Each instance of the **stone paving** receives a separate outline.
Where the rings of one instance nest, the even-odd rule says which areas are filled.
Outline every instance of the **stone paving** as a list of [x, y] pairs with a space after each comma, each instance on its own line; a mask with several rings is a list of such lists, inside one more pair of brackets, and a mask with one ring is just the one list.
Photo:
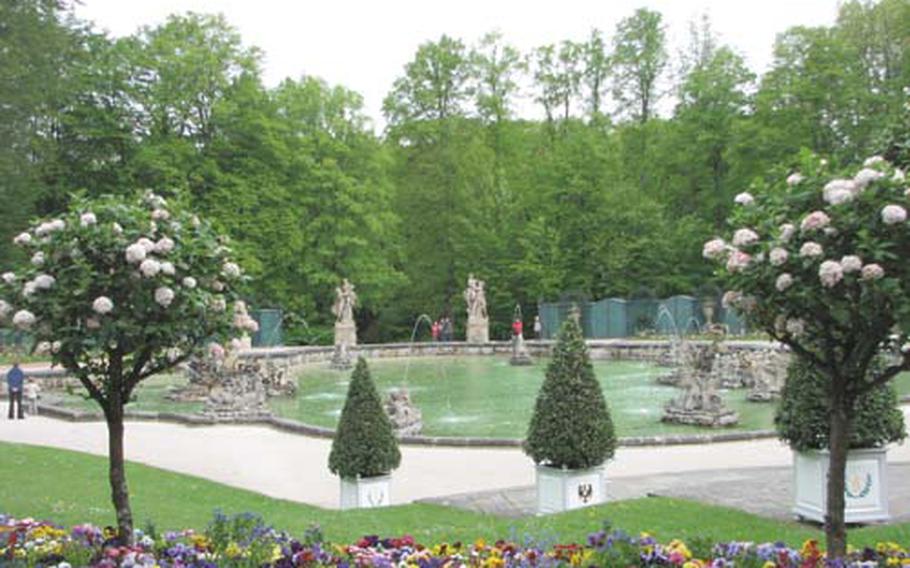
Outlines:
[[[610, 501], [656, 496], [674, 497], [739, 509], [762, 516], [780, 520], [791, 520], [793, 471], [790, 467], [755, 467], [670, 473], [608, 479], [607, 494]], [[536, 494], [533, 485], [426, 499], [421, 502], [438, 504], [507, 517], [520, 517], [534, 514]], [[910, 463], [890, 463], [889, 468], [889, 505], [893, 523], [910, 521]]]

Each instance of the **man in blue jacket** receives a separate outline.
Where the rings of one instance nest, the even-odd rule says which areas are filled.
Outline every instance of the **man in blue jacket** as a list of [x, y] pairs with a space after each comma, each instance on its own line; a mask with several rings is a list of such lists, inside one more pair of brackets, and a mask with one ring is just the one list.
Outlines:
[[18, 404], [18, 411], [16, 415], [19, 419], [23, 419], [24, 415], [22, 405], [22, 400], [25, 376], [17, 361], [15, 361], [12, 367], [7, 374], [7, 383], [9, 399], [9, 406], [8, 419], [14, 419], [14, 406]]

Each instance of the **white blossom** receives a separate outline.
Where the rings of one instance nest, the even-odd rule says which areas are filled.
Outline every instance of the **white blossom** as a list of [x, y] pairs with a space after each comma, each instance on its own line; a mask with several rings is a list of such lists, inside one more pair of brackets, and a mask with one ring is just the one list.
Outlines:
[[821, 282], [824, 286], [829, 288], [833, 287], [843, 279], [843, 268], [837, 261], [827, 260], [822, 262], [819, 268], [819, 277]]
[[110, 313], [113, 309], [114, 305], [111, 299], [106, 296], [99, 296], [93, 301], [92, 308], [94, 312], [100, 315], [104, 315]]
[[703, 257], [707, 259], [716, 260], [722, 257], [726, 250], [726, 244], [722, 239], [716, 238], [705, 243], [703, 247]]
[[829, 225], [830, 221], [830, 217], [822, 211], [816, 210], [807, 215], [802, 221], [800, 226], [801, 232], [807, 232], [821, 229]]
[[832, 204], [840, 204], [853, 198], [857, 191], [857, 185], [853, 180], [845, 179], [835, 179], [827, 183], [823, 189], [823, 197], [826, 202]]
[[233, 326], [239, 330], [255, 333], [259, 328], [258, 324], [251, 316], [244, 314], [236, 314], [233, 319]]
[[790, 223], [786, 223], [781, 225], [779, 229], [780, 233], [779, 239], [784, 243], [789, 242], [795, 232], [795, 226]]
[[23, 246], [32, 243], [32, 237], [30, 233], [26, 232], [22, 232], [14, 238], [13, 242], [17, 245]]
[[165, 209], [157, 208], [152, 211], [152, 219], [159, 221], [164, 220], [168, 220], [170, 216], [169, 212]]
[[41, 341], [36, 344], [34, 350], [35, 354], [41, 354], [41, 355], [49, 353], [51, 349], [51, 344], [46, 341]]
[[195, 215], [194, 214], [191, 218], [191, 223], [193, 227], [197, 228], [201, 225], [201, 221], [199, 217]]
[[56, 280], [53, 276], [46, 274], [40, 274], [34, 278], [35, 286], [39, 289], [46, 290], [50, 289], [55, 284]]
[[230, 278], [236, 278], [240, 276], [241, 272], [240, 267], [236, 263], [230, 262], [225, 262], [222, 268], [222, 273], [225, 277]]
[[747, 206], [754, 204], [754, 197], [750, 193], [746, 192], [742, 192], [735, 196], [734, 201], [735, 203], [740, 205]]
[[159, 254], [166, 254], [170, 252], [174, 249], [175, 243], [171, 238], [167, 237], [163, 237], [155, 243], [155, 252]]
[[60, 219], [42, 223], [35, 229], [35, 234], [38, 236], [43, 236], [48, 235], [56, 231], [59, 231], [65, 229], [65, 222]]
[[3, 300], [0, 300], [0, 320], [5, 319], [13, 309], [11, 305], [7, 302]]
[[154, 241], [150, 240], [150, 238], [142, 237], [135, 242], [144, 248], [146, 254], [151, 253], [155, 250], [155, 245]]
[[15, 283], [16, 279], [17, 279], [15, 273], [8, 271], [3, 273], [0, 277], [6, 284], [11, 284]]
[[831, 205], [839, 205], [851, 201], [854, 197], [853, 193], [844, 189], [837, 189], [825, 194], [825, 201]]
[[216, 312], [223, 312], [226, 310], [227, 306], [225, 298], [221, 296], [216, 296], [211, 299], [210, 305], [211, 309]]
[[80, 217], [80, 224], [82, 227], [86, 227], [97, 224], [97, 218], [95, 214], [91, 212], [85, 212]]
[[899, 205], [890, 204], [884, 207], [881, 212], [882, 219], [885, 224], [892, 225], [902, 223], [907, 220], [907, 212], [905, 208]]
[[855, 175], [854, 180], [858, 191], [862, 191], [872, 182], [885, 176], [884, 172], [869, 168], [863, 168]]
[[892, 180], [894, 181], [901, 182], [905, 180], [906, 176], [905, 172], [901, 169], [895, 169], [895, 170], [892, 176]]
[[33, 295], [37, 291], [38, 287], [34, 280], [32, 280], [25, 283], [23, 287], [22, 293], [24, 297], [29, 297]]
[[51, 352], [54, 353], [59, 353], [62, 348], [62, 342], [58, 340], [59, 341], [53, 341], [51, 344]]
[[112, 225], [112, 232], [117, 235], [121, 235], [123, 233], [123, 229], [122, 227], [119, 223], [115, 222]]
[[788, 259], [789, 255], [787, 250], [783, 248], [779, 247], [775, 247], [770, 251], [769, 256], [769, 261], [771, 265], [776, 266], [780, 266], [784, 264]]
[[213, 281], [212, 286], [211, 286], [214, 291], [219, 292], [223, 291], [225, 287], [223, 283], [217, 280]]
[[727, 261], [726, 267], [729, 272], [733, 273], [738, 272], [747, 267], [750, 263], [752, 259], [750, 255], [741, 251], [735, 249], [731, 251]]
[[175, 266], [170, 261], [165, 261], [160, 263], [161, 272], [166, 275], [170, 275], [172, 276], [176, 273]]
[[785, 327], [786, 331], [791, 335], [795, 337], [802, 335], [805, 331], [805, 322], [801, 319], [791, 319], [793, 318], [787, 320]]
[[847, 255], [842, 258], [840, 262], [843, 272], [846, 274], [859, 271], [862, 267], [862, 261], [860, 257], [855, 255]]
[[814, 258], [823, 255], [823, 249], [821, 245], [817, 243], [812, 241], [808, 241], [801, 246], [800, 253], [800, 257], [807, 258]]
[[98, 329], [102, 326], [99, 320], [93, 317], [90, 317], [85, 320], [85, 324], [86, 328], [91, 330]]
[[31, 258], [31, 263], [35, 266], [40, 266], [44, 265], [45, 261], [45, 256], [43, 252], [37, 251]]
[[743, 228], [735, 231], [732, 243], [737, 247], [741, 247], [750, 245], [758, 241], [759, 235], [754, 230], [747, 228]]
[[125, 251], [125, 256], [128, 263], [134, 264], [143, 261], [146, 257], [146, 250], [144, 246], [138, 242], [128, 246]]
[[139, 267], [140, 272], [147, 278], [152, 278], [156, 276], [161, 270], [161, 264], [156, 260], [151, 258], [147, 258], [143, 260]]
[[28, 329], [35, 323], [36, 319], [35, 315], [31, 312], [27, 310], [18, 310], [13, 317], [12, 322], [17, 328], [24, 329]]
[[799, 172], [795, 172], [786, 178], [786, 183], [790, 186], [794, 186], [800, 183], [804, 178]]
[[788, 273], [783, 273], [776, 278], [775, 286], [778, 291], [782, 292], [789, 288], [792, 284], [793, 280], [792, 276]]
[[864, 266], [861, 271], [861, 276], [863, 280], [877, 280], [883, 277], [885, 273], [883, 268], [879, 264], [871, 263]]
[[164, 286], [157, 288], [154, 293], [154, 298], [157, 303], [163, 307], [168, 307], [172, 302], [174, 298], [174, 292], [171, 288]]

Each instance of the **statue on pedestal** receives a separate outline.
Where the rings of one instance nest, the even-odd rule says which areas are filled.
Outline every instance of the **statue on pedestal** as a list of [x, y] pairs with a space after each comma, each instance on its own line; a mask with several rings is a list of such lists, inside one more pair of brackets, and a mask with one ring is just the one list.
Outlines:
[[345, 278], [340, 286], [335, 289], [336, 297], [332, 310], [336, 318], [335, 327], [335, 345], [345, 345], [349, 347], [357, 344], [356, 327], [353, 317], [353, 310], [356, 304], [357, 296], [354, 290], [354, 286]]
[[467, 281], [467, 286], [463, 293], [467, 306], [467, 334], [466, 341], [469, 343], [487, 343], [489, 340], [489, 323], [485, 293], [485, 282], [474, 278], [473, 274], [469, 274]]

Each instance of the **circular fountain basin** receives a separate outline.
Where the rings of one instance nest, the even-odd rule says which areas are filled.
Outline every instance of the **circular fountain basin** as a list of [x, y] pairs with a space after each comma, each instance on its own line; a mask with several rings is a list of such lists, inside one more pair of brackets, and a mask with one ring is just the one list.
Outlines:
[[[412, 400], [423, 414], [423, 435], [443, 437], [524, 438], [532, 414], [537, 394], [544, 379], [546, 361], [538, 360], [534, 366], [512, 366], [505, 356], [432, 357], [371, 360], [370, 367], [372, 376], [382, 396], [403, 386], [409, 389]], [[663, 405], [681, 392], [674, 387], [657, 384], [656, 378], [669, 370], [648, 361], [593, 361], [595, 373], [602, 387], [619, 436], [626, 437], [697, 433], [704, 430], [696, 427], [660, 423]], [[271, 399], [272, 410], [279, 416], [315, 426], [335, 428], [344, 402], [350, 372], [336, 371], [323, 364], [311, 364], [299, 370], [299, 388], [296, 398]], [[740, 430], [757, 430], [771, 427], [771, 405], [746, 404], [744, 391], [732, 391], [725, 394], [728, 401], [745, 415]]]

